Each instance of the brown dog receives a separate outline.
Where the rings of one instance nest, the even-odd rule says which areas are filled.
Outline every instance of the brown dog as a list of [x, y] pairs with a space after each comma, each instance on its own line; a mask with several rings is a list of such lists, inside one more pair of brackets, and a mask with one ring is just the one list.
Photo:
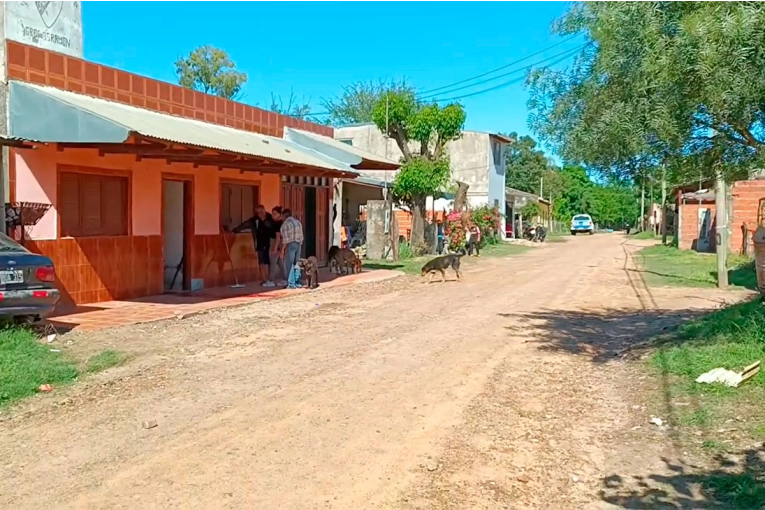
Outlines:
[[319, 268], [318, 261], [315, 256], [311, 256], [306, 259], [300, 259], [298, 263], [304, 279], [304, 284], [310, 289], [314, 289], [318, 287], [318, 274]]
[[338, 262], [338, 267], [341, 274], [349, 274], [349, 271], [354, 271], [358, 264], [360, 267], [360, 261], [358, 257], [354, 251], [350, 249], [345, 248], [340, 250], [337, 254]]

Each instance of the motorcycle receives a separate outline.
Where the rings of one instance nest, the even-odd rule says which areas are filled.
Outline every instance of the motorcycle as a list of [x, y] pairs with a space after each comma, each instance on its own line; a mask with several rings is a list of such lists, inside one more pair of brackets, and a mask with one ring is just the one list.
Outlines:
[[544, 242], [546, 238], [547, 234], [547, 229], [541, 225], [537, 225], [527, 224], [524, 229], [523, 234], [523, 238], [529, 241], [534, 242]]

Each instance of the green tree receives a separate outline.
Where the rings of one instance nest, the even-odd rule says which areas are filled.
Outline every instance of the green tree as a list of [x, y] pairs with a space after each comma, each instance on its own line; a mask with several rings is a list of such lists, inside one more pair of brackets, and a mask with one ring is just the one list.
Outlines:
[[[751, 170], [765, 163], [765, 15], [765, 4], [757, 2], [578, 2], [554, 27], [559, 34], [581, 34], [589, 41], [571, 67], [564, 71], [538, 70], [529, 75], [531, 120], [535, 131], [567, 160], [644, 185], [655, 175], [666, 170], [670, 183], [715, 178], [719, 185], [748, 176]], [[725, 263], [726, 245], [718, 242], [718, 284], [727, 285]], [[716, 207], [718, 224], [725, 224], [725, 207]]]
[[537, 148], [537, 142], [529, 136], [519, 136], [515, 133], [510, 133], [509, 138], [513, 141], [509, 145], [506, 154], [506, 186], [523, 191], [538, 194], [540, 190], [540, 180], [552, 167], [544, 152]]
[[450, 177], [450, 167], [448, 158], [444, 151], [446, 144], [460, 136], [465, 122], [465, 112], [460, 104], [450, 104], [442, 107], [436, 103], [423, 103], [418, 101], [412, 88], [387, 90], [374, 106], [372, 114], [374, 123], [384, 133], [394, 139], [403, 155], [402, 165], [393, 183], [393, 195], [395, 199], [409, 207], [412, 213], [412, 224], [411, 243], [416, 251], [422, 251], [424, 247], [424, 216], [427, 196], [435, 195], [448, 185]]
[[208, 45], [200, 47], [194, 50], [186, 57], [176, 60], [175, 67], [178, 82], [181, 86], [206, 93], [229, 99], [234, 99], [238, 97], [244, 84], [247, 80], [247, 74], [235, 70], [235, 65], [226, 52]]
[[353, 124], [374, 122], [373, 115], [374, 107], [382, 96], [388, 91], [404, 92], [410, 89], [405, 82], [387, 81], [382, 80], [376, 83], [372, 81], [366, 82], [362, 81], [343, 87], [342, 93], [333, 98], [321, 99], [321, 105], [328, 111], [331, 124], [338, 126]]

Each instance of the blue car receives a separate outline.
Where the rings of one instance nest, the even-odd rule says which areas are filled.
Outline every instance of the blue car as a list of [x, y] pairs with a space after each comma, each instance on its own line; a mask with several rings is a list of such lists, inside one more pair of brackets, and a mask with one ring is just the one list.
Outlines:
[[20, 322], [35, 322], [45, 318], [53, 311], [60, 297], [59, 291], [55, 285], [55, 272], [52, 261], [46, 256], [32, 253], [22, 246], [4, 234], [0, 232], [0, 319], [10, 319]]
[[578, 233], [585, 233], [590, 235], [594, 235], [594, 224], [591, 217], [586, 214], [581, 214], [573, 217], [570, 230], [572, 235], [576, 235]]

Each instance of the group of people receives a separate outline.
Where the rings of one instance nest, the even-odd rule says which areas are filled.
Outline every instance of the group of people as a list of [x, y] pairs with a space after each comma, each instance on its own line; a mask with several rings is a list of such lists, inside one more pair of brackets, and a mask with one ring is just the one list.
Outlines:
[[234, 228], [232, 232], [237, 233], [249, 230], [252, 234], [258, 260], [261, 283], [264, 287], [274, 287], [278, 285], [289, 288], [298, 288], [302, 286], [297, 266], [304, 238], [303, 227], [300, 221], [293, 216], [290, 209], [277, 206], [272, 209], [271, 213], [267, 212], [264, 206], [257, 205], [255, 215]]

